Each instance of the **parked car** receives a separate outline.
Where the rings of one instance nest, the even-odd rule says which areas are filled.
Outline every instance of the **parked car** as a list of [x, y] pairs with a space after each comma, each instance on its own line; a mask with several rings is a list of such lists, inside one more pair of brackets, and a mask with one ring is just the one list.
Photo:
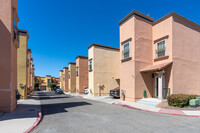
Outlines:
[[88, 94], [89, 93], [89, 89], [87, 88], [88, 89], [84, 89], [84, 94]]
[[57, 88], [55, 92], [58, 94], [64, 94], [62, 89], [58, 88]]
[[115, 98], [120, 98], [120, 88], [118, 87], [112, 90], [110, 90], [110, 96], [113, 96]]

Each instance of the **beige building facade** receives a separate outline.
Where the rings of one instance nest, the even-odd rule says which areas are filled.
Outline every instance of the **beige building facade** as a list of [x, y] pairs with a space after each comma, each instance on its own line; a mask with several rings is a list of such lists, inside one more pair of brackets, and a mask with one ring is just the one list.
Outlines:
[[71, 62], [69, 63], [68, 64], [68, 91], [71, 93], [76, 93], [76, 63], [72, 62]]
[[119, 48], [112, 47], [98, 44], [92, 43], [88, 48], [88, 57], [89, 75], [89, 95], [94, 96], [100, 96], [109, 95], [110, 90], [114, 89], [118, 87], [119, 87], [119, 78], [120, 68], [120, 64], [119, 59], [120, 61], [120, 55]]
[[77, 56], [76, 59], [76, 93], [79, 94], [84, 94], [84, 89], [87, 89], [88, 87], [88, 57], [82, 56]]
[[68, 92], [68, 67], [64, 67], [63, 70], [63, 88], [64, 92]]
[[28, 58], [27, 60], [28, 54], [28, 40], [29, 38], [28, 31], [23, 30], [19, 30], [19, 48], [17, 50], [17, 88], [21, 96], [20, 98], [22, 99], [26, 99], [27, 98], [28, 82]]
[[63, 89], [63, 70], [60, 70], [60, 89]]
[[120, 27], [120, 61], [121, 59], [120, 68], [120, 88], [125, 96], [125, 101], [131, 101], [135, 102], [144, 97], [144, 92], [146, 92], [148, 97], [154, 97], [159, 99], [163, 99], [166, 95], [182, 93], [187, 94], [200, 94], [200, 82], [198, 82], [200, 79], [200, 69], [199, 71], [200, 64], [199, 60], [200, 56], [200, 44], [200, 25], [197, 24], [189, 20], [178, 14], [173, 12], [154, 22], [154, 19], [141, 13], [134, 10], [124, 18], [118, 23]]

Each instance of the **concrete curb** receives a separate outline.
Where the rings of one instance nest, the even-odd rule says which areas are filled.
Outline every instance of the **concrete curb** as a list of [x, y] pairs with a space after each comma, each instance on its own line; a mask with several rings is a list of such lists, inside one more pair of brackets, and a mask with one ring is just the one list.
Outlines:
[[[41, 110], [41, 100], [40, 102], [38, 114], [38, 116], [36, 120], [32, 126], [26, 131], [24, 132], [27, 133], [28, 133], [32, 131], [41, 121], [43, 116]], [[37, 92], [38, 98], [39, 96]], [[40, 99], [40, 98], [39, 97], [39, 99]]]
[[170, 113], [158, 112], [146, 110], [133, 107], [130, 106], [125, 104], [119, 104], [113, 103], [113, 105], [114, 105], [127, 108], [137, 110], [145, 111], [146, 112], [157, 113], [162, 114], [175, 115], [180, 116], [193, 117], [200, 117], [200, 115], [189, 115], [174, 113]]
[[[184, 113], [188, 111], [181, 110], [177, 110], [167, 109], [161, 108], [157, 111], [155, 111], [144, 109], [139, 108], [130, 106], [130, 105], [119, 103], [115, 103], [116, 102], [112, 103], [108, 103], [110, 104], [118, 106], [127, 108], [137, 110], [148, 112], [161, 114], [174, 115], [180, 116], [193, 117], [200, 117], [200, 113], [199, 111], [199, 115], [194, 115], [190, 114], [192, 115], [186, 115], [188, 114]], [[77, 95], [73, 95], [69, 94], [67, 95], [75, 96], [75, 97], [87, 99], [87, 98], [82, 97], [84, 96]], [[104, 101], [94, 100], [97, 101], [102, 102]], [[106, 103], [108, 102], [103, 102]], [[190, 112], [192, 112], [191, 110]], [[178, 112], [180, 113], [177, 113]]]

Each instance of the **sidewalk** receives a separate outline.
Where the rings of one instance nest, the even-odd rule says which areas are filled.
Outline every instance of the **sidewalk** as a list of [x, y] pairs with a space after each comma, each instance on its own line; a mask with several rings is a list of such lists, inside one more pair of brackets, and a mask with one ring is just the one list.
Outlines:
[[37, 122], [41, 111], [41, 104], [39, 98], [38, 100], [37, 92], [34, 93], [37, 93], [33, 96], [30, 96], [30, 98], [25, 100], [18, 100], [17, 105], [17, 107], [14, 112], [10, 113], [6, 113], [1, 116], [0, 117], [0, 132], [9, 133], [22, 133], [26, 132], [26, 133], [30, 131], [29, 129], [33, 129]]
[[68, 93], [64, 93], [72, 96], [76, 96], [76, 97], [88, 99], [102, 102], [112, 104], [117, 106], [126, 107], [126, 108], [138, 110], [150, 112], [163, 114], [176, 115], [182, 116], [195, 117], [200, 117], [200, 111], [198, 110], [184, 110], [168, 109], [155, 107], [148, 105], [137, 103], [122, 101], [119, 99], [112, 99], [111, 97], [107, 96], [96, 96], [94, 97], [86, 95], [78, 95], [73, 93], [73, 94]]

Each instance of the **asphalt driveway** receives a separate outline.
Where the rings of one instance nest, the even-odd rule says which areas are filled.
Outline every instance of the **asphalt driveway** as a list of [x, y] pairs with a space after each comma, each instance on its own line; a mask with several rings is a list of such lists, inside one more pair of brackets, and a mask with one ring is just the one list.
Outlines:
[[41, 102], [42, 106], [43, 119], [39, 125], [31, 132], [36, 133], [155, 133], [188, 133], [200, 133], [200, 118], [179, 116], [160, 114], [129, 109], [113, 105], [81, 98], [79, 98], [63, 94], [61, 95], [57, 95], [53, 92], [39, 92]]

